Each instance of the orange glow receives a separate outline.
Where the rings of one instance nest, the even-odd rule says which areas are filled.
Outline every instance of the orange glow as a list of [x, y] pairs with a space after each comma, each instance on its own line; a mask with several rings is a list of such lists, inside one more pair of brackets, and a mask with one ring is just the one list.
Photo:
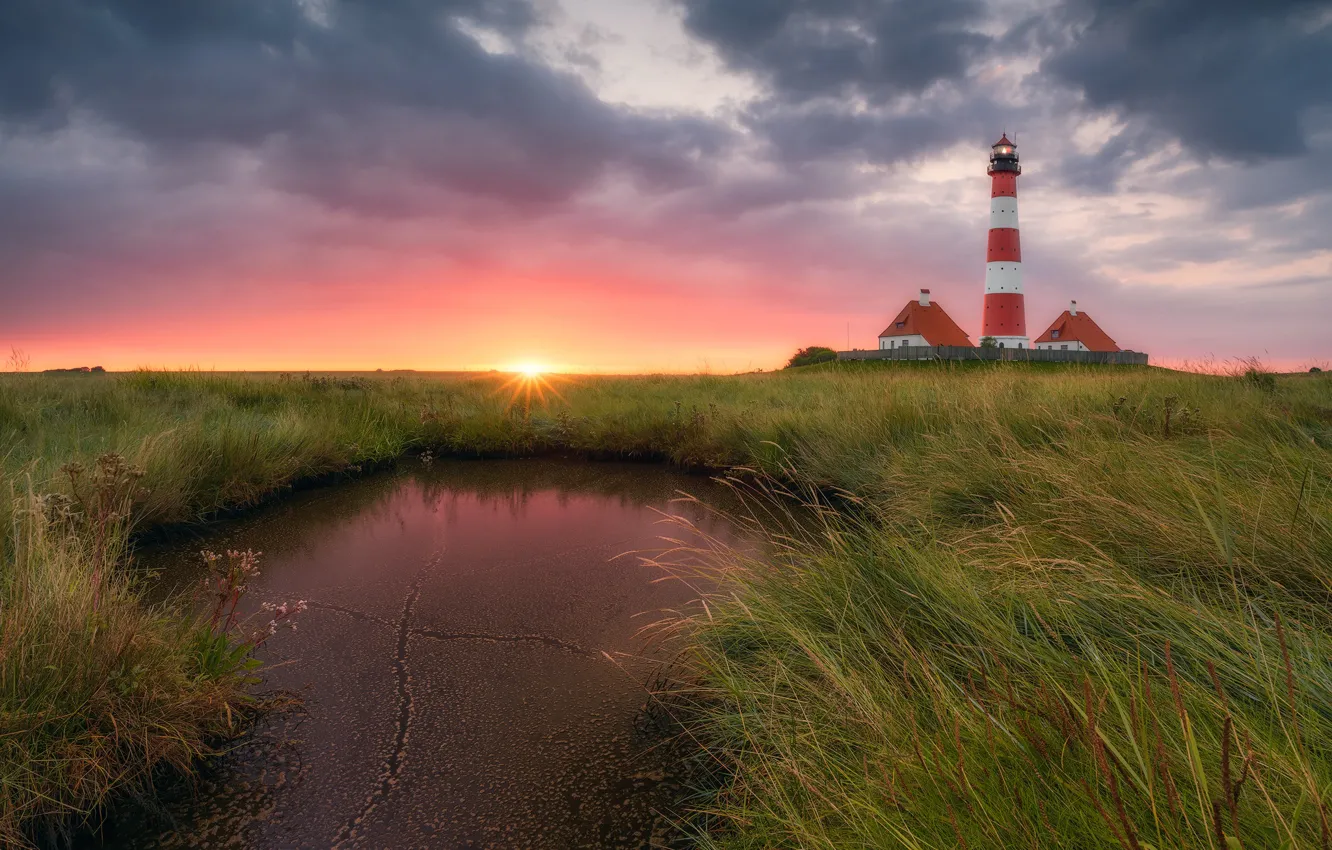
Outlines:
[[88, 365], [119, 372], [139, 367], [231, 371], [478, 371], [521, 372], [544, 378], [559, 374], [726, 373], [778, 368], [796, 347], [845, 339], [847, 320], [853, 320], [852, 337], [863, 346], [875, 344], [885, 305], [873, 305], [858, 313], [788, 305], [749, 291], [687, 285], [649, 272], [612, 274], [606, 270], [510, 275], [482, 269], [465, 281], [459, 273], [414, 269], [385, 271], [372, 288], [355, 281], [297, 284], [281, 276], [222, 282], [207, 278], [144, 303], [81, 302], [67, 314], [48, 314], [17, 328], [6, 310], [0, 310], [0, 352], [16, 346], [31, 355], [31, 370]]
[[541, 407], [545, 408], [555, 399], [567, 404], [564, 398], [554, 386], [554, 380], [557, 376], [545, 376], [539, 366], [528, 365], [519, 368], [510, 379], [504, 382], [497, 392], [502, 393], [507, 391], [509, 395], [505, 408], [506, 413], [521, 401], [524, 415], [530, 414], [534, 396]]
[[[496, 384], [512, 381], [513, 403], [555, 404], [569, 374], [729, 373], [779, 369], [795, 349], [809, 345], [875, 349], [882, 328], [920, 288], [930, 288], [959, 326], [977, 340], [983, 299], [975, 279], [947, 279], [928, 269], [903, 267], [913, 287], [852, 279], [818, 287], [801, 278], [766, 280], [736, 272], [660, 262], [645, 270], [639, 261], [514, 273], [483, 268], [461, 271], [403, 260], [404, 267], [383, 270], [370, 287], [357, 275], [299, 280], [279, 275], [221, 280], [201, 271], [198, 280], [136, 300], [114, 293], [70, 300], [67, 311], [45, 310], [20, 319], [8, 301], [0, 312], [0, 362], [14, 345], [31, 357], [30, 370], [100, 365], [113, 372], [139, 367], [228, 371], [498, 371]], [[1132, 313], [1110, 299], [1087, 308], [1122, 347], [1149, 351], [1157, 365], [1199, 359], [1226, 323], [1176, 339], [1164, 331], [1171, 322], [1169, 310]], [[1332, 358], [1326, 343], [1262, 353], [1271, 368], [1299, 370]], [[1068, 304], [1033, 286], [1027, 297], [1028, 316], [1045, 324]], [[1234, 354], [1222, 346], [1214, 358], [1223, 362]]]

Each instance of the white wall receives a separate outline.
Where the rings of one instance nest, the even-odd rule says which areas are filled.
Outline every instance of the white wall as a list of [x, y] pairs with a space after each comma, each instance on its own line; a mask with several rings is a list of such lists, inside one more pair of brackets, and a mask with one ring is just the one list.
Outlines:
[[929, 344], [922, 335], [885, 336], [879, 337], [879, 349], [899, 348], [903, 346], [928, 346]]
[[1036, 348], [1043, 350], [1058, 350], [1081, 351], [1088, 351], [1089, 349], [1079, 341], [1073, 340], [1057, 340], [1052, 342], [1044, 342], [1036, 344]]

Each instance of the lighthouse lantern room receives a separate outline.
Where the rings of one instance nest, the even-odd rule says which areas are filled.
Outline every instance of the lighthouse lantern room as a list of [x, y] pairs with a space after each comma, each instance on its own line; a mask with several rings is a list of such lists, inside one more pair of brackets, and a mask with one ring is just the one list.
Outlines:
[[992, 147], [988, 172], [992, 179], [992, 190], [983, 315], [982, 338], [992, 338], [997, 346], [1007, 348], [1030, 348], [1030, 343], [1026, 332], [1017, 205], [1017, 177], [1022, 173], [1015, 144], [1005, 134]]

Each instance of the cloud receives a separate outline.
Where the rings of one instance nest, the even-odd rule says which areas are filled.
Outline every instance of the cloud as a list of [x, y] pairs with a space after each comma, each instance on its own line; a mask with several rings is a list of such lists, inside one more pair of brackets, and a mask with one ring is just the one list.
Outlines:
[[1118, 116], [1123, 124], [1091, 150], [1067, 149], [1050, 171], [1069, 187], [1109, 193], [1132, 164], [1178, 139], [1185, 154], [1202, 160], [1253, 162], [1323, 153], [1329, 145], [1309, 142], [1326, 120], [1332, 96], [1332, 5], [1325, 0], [1155, 2], [1151, 0], [949, 0], [927, 3], [896, 0], [679, 0], [691, 32], [712, 44], [732, 67], [766, 82], [765, 97], [748, 112], [746, 127], [771, 141], [779, 155], [801, 163], [825, 157], [850, 157], [880, 163], [912, 159], [966, 140], [980, 145], [999, 125], [1067, 136], [1081, 122], [1106, 113]]
[[794, 165], [826, 159], [847, 159], [889, 165], [945, 148], [966, 137], [981, 144], [1000, 122], [1000, 115], [1017, 116], [1012, 100], [973, 83], [975, 66], [993, 58], [996, 38], [983, 30], [991, 21], [991, 10], [982, 0], [937, 0], [928, 3], [896, 0], [681, 0], [688, 30], [714, 47], [731, 69], [754, 76], [763, 84], [763, 95], [742, 117], [745, 127], [770, 144], [773, 154]]
[[451, 191], [524, 206], [559, 203], [615, 169], [651, 185], [675, 185], [699, 179], [694, 161], [725, 143], [725, 132], [703, 122], [663, 120], [608, 108], [577, 80], [517, 54], [493, 54], [468, 34], [468, 21], [519, 39], [535, 17], [530, 5], [514, 0], [390, 0], [311, 3], [209, 0], [181, 4], [123, 0], [17, 0], [0, 11], [10, 43], [0, 43], [0, 112], [21, 126], [53, 129], [84, 111], [156, 149], [157, 157], [215, 158], [219, 148], [243, 148], [259, 158], [277, 183], [336, 205], [366, 202], [371, 213], [393, 213], [381, 196], [363, 185], [367, 181]]
[[1069, 24], [1066, 35], [1040, 66], [1051, 79], [1079, 88], [1092, 108], [1121, 110], [1173, 135], [1201, 156], [1245, 161], [1298, 156], [1309, 151], [1303, 122], [1312, 110], [1332, 105], [1332, 7], [1324, 0], [1173, 0], [1159, 3], [1146, 0], [1068, 0], [1056, 13]]
[[985, 18], [986, 6], [979, 0], [932, 0], [928, 3], [900, 0], [684, 0], [687, 27], [696, 35], [714, 44], [733, 68], [757, 74], [770, 83], [775, 99], [794, 103], [821, 96], [858, 96], [876, 104], [903, 94], [919, 93], [935, 82], [960, 78], [972, 60], [987, 48], [992, 38], [974, 28]]

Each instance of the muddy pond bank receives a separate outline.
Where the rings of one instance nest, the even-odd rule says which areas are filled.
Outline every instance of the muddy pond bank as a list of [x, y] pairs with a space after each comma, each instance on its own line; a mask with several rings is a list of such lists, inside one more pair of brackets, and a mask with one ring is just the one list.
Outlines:
[[232, 752], [211, 764], [192, 792], [181, 789], [155, 814], [120, 812], [91, 847], [240, 847], [640, 848], [648, 845], [680, 790], [669, 757], [642, 728], [641, 710], [665, 653], [638, 635], [640, 628], [695, 600], [698, 592], [642, 563], [634, 553], [663, 549], [663, 537], [689, 536], [680, 525], [663, 523], [662, 512], [681, 515], [718, 540], [740, 542], [735, 528], [695, 504], [677, 501], [681, 491], [727, 507], [729, 493], [707, 478], [644, 465], [525, 461], [446, 462], [297, 494], [200, 536], [146, 549], [139, 560], [160, 573], [159, 592], [188, 586], [202, 577], [198, 550], [253, 549], [264, 553], [246, 604], [304, 599], [309, 605], [295, 632], [281, 632], [262, 649], [264, 688], [293, 690], [303, 698], [302, 710], [272, 717]]

